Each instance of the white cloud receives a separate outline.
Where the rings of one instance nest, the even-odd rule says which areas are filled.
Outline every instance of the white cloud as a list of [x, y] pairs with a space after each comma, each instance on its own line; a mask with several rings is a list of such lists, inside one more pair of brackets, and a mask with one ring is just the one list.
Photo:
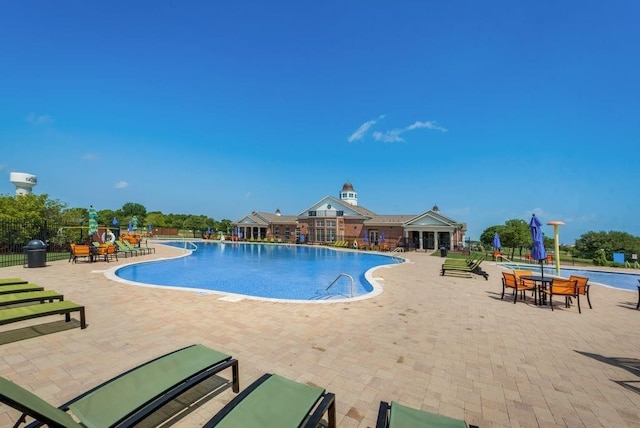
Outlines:
[[34, 125], [41, 126], [47, 125], [53, 123], [53, 119], [48, 115], [37, 115], [34, 113], [30, 113], [26, 118], [28, 122]]
[[348, 138], [348, 142], [352, 143], [351, 142], [363, 139], [369, 129], [379, 121], [385, 117], [385, 115], [379, 115], [378, 119], [370, 120], [364, 123], [352, 134]]
[[114, 186], [114, 188], [119, 189], [125, 188], [129, 186], [129, 183], [125, 181], [118, 181]]
[[[387, 143], [405, 142], [405, 138], [400, 135], [407, 132], [425, 128], [426, 129], [435, 130], [443, 132], [447, 132], [447, 129], [441, 126], [434, 121], [417, 121], [403, 128], [398, 128], [386, 131], [375, 131], [370, 135], [377, 141], [381, 141]], [[348, 141], [351, 142], [364, 139], [367, 133], [379, 120], [384, 118], [386, 115], [381, 115], [377, 120], [370, 120], [362, 124], [354, 133], [349, 136]]]
[[425, 128], [434, 130], [438, 130], [442, 132], [447, 132], [447, 129], [438, 125], [435, 121], [428, 121], [424, 122], [416, 121], [415, 123], [406, 127], [405, 130], [409, 131], [412, 130], [421, 128]]
[[389, 131], [383, 132], [377, 131], [372, 134], [373, 138], [377, 141], [382, 141], [386, 143], [402, 142], [406, 141], [400, 137], [400, 133], [404, 131], [396, 129]]

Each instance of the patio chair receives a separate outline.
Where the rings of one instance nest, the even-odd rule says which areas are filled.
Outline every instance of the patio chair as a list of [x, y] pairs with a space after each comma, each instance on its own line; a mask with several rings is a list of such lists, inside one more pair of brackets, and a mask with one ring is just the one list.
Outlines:
[[478, 428], [474, 425], [469, 425], [463, 420], [451, 418], [446, 416], [424, 411], [401, 405], [396, 402], [389, 403], [381, 401], [379, 408], [376, 428], [392, 428], [417, 427], [464, 428]]
[[106, 260], [108, 263], [110, 259], [115, 258], [117, 262], [118, 261], [117, 254], [117, 250], [115, 244], [105, 244], [107, 245], [102, 245], [97, 248], [96, 251], [96, 258], [99, 257], [104, 257], [105, 262]]
[[0, 286], [9, 285], [27, 284], [29, 282], [20, 278], [0, 278]]
[[586, 295], [590, 310], [592, 307], [589, 294], [590, 284], [588, 284], [588, 277], [578, 276], [574, 275], [570, 275], [569, 280], [576, 280], [578, 289], [578, 294]]
[[501, 299], [504, 299], [504, 295], [507, 288], [511, 288], [513, 290], [514, 300], [514, 305], [517, 300], [518, 292], [520, 292], [522, 301], [525, 297], [525, 291], [529, 290], [533, 290], [534, 294], [534, 302], [537, 302], [536, 288], [535, 284], [531, 281], [527, 282], [518, 278], [514, 273], [503, 272], [502, 285], [503, 285]]
[[[56, 427], [129, 427], [137, 424], [164, 405], [203, 381], [230, 367], [232, 368], [232, 386], [234, 393], [239, 391], [238, 362], [230, 356], [201, 345], [192, 345], [169, 353], [138, 366], [82, 394], [57, 408], [38, 397], [29, 391], [6, 379], [0, 377], [0, 401], [23, 413], [15, 426], [27, 422], [27, 416], [36, 419], [29, 425], [40, 426], [44, 424]], [[71, 411], [79, 422], [75, 421], [67, 411]]]
[[[522, 277], [528, 276], [532, 276], [533, 274], [532, 270], [527, 270], [515, 269], [513, 272], [516, 277], [517, 282], [522, 284], [523, 288], [533, 290], [534, 300], [536, 297], [536, 293], [538, 289], [535, 282], [531, 280], [527, 279], [522, 279]], [[524, 290], [523, 292], [523, 299], [524, 297]]]
[[549, 296], [549, 304], [553, 312], [553, 296], [565, 296], [565, 307], [570, 308], [570, 299], [575, 297], [577, 302], [579, 313], [581, 313], [580, 303], [577, 282], [576, 280], [565, 279], [561, 278], [554, 278], [547, 289], [542, 290], [542, 292]]
[[[334, 428], [336, 424], [335, 396], [320, 387], [299, 383], [275, 374], [265, 374], [253, 383], [231, 401], [203, 426], [207, 428], [216, 427], [272, 427], [277, 428], [300, 427], [317, 428], [321, 422], [330, 428]], [[328, 421], [321, 420], [326, 412]]]
[[70, 244], [71, 250], [69, 262], [70, 261], [74, 262], [72, 263], [77, 263], [78, 258], [83, 257], [87, 259], [87, 261], [92, 262], [93, 260], [93, 254], [92, 250], [89, 245], [84, 245]]

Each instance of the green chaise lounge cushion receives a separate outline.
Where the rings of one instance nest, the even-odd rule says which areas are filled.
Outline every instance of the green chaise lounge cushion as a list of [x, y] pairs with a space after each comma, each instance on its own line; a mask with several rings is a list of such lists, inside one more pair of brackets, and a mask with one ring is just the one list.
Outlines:
[[0, 278], [0, 286], [7, 285], [23, 284], [27, 284], [29, 282], [21, 278]]
[[0, 306], [3, 306], [29, 302], [36, 302], [38, 301], [43, 302], [47, 300], [64, 300], [62, 294], [52, 290], [45, 290], [43, 291], [38, 291], [22, 292], [6, 294], [0, 294]]
[[322, 397], [328, 397], [317, 407], [321, 409], [319, 413], [324, 413], [325, 409], [329, 409], [329, 425], [335, 424], [335, 403], [333, 394], [326, 393], [323, 388], [300, 383], [275, 374], [266, 374], [260, 378], [233, 400], [205, 425], [206, 428], [214, 427], [223, 428], [249, 427], [276, 428], [300, 427], [314, 409]]
[[[56, 408], [50, 405], [24, 389], [14, 384], [9, 388], [0, 388], [0, 401], [33, 417], [44, 423], [55, 422], [62, 426], [103, 428], [114, 426], [133, 426], [162, 406], [184, 392], [227, 367], [233, 367], [233, 391], [238, 392], [239, 386], [237, 361], [230, 356], [201, 345], [191, 345], [152, 360], [123, 373]], [[67, 423], [71, 417], [66, 411], [69, 410], [80, 423]], [[3, 382], [0, 387], [10, 381], [1, 378]]]
[[75, 422], [70, 415], [48, 403], [29, 391], [14, 383], [4, 378], [0, 377], [0, 397], [2, 402], [22, 412], [40, 420], [55, 423], [62, 427], [83, 427], [79, 423]]
[[50, 315], [64, 314], [67, 322], [71, 321], [70, 312], [80, 312], [80, 325], [82, 329], [86, 328], [85, 310], [84, 306], [75, 303], [70, 301], [59, 301], [57, 302], [52, 302], [0, 309], [0, 325], [3, 325]]
[[34, 291], [41, 291], [45, 288], [36, 284], [19, 284], [17, 285], [10, 285], [0, 286], [0, 294], [5, 294], [21, 292]]
[[388, 428], [417, 428], [421, 427], [460, 428], [466, 428], [467, 424], [464, 420], [460, 420], [441, 415], [423, 411], [405, 406], [392, 402], [391, 407]]
[[129, 415], [133, 409], [139, 408], [162, 393], [174, 387], [193, 375], [209, 368], [213, 362], [219, 362], [231, 357], [202, 345], [195, 345], [165, 356], [131, 371], [111, 382], [104, 384], [77, 401], [69, 405], [69, 409], [88, 427], [102, 428], [110, 426]]

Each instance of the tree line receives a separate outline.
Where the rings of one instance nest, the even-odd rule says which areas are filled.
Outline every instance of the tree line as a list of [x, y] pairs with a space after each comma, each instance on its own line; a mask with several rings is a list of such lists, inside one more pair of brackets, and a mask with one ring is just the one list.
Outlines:
[[[596, 265], [608, 264], [613, 261], [613, 253], [624, 253], [626, 261], [634, 260], [633, 256], [640, 254], [640, 238], [625, 232], [615, 231], [590, 231], [583, 234], [576, 240], [574, 245], [560, 245], [560, 251], [577, 258], [593, 260]], [[508, 248], [512, 252], [507, 256], [513, 259], [515, 255], [522, 257], [532, 248], [532, 240], [529, 226], [527, 222], [521, 219], [507, 220], [504, 225], [490, 226], [483, 231], [480, 237], [480, 242], [487, 247], [492, 248], [494, 234], [498, 233], [503, 248]], [[544, 243], [546, 248], [555, 248], [554, 237], [544, 236]]]
[[[231, 232], [233, 222], [228, 219], [216, 220], [205, 215], [181, 214], [165, 214], [159, 211], [147, 212], [146, 207], [139, 203], [127, 202], [120, 208], [115, 210], [109, 209], [98, 210], [98, 225], [112, 227], [114, 218], [120, 227], [125, 230], [135, 215], [139, 230], [146, 230], [149, 224], [154, 228], [176, 228], [180, 230], [191, 230], [195, 236], [210, 228], [213, 235], [218, 232], [227, 234]], [[46, 221], [53, 224], [64, 226], [88, 227], [89, 207], [84, 208], [70, 207], [61, 201], [49, 198], [46, 194], [29, 194], [25, 195], [0, 195], [0, 220], [23, 220], [33, 222], [39, 222]]]

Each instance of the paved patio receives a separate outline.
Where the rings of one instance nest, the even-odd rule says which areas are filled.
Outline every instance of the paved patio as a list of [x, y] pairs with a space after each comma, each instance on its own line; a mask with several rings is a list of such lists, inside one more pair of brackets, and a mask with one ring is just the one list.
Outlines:
[[[111, 281], [102, 272], [117, 263], [50, 262], [45, 268], [0, 268], [0, 277], [20, 277], [65, 294], [65, 298], [86, 305], [88, 329], [64, 329], [54, 316], [0, 327], [0, 375], [21, 385], [56, 405], [127, 369], [159, 355], [193, 343], [201, 343], [234, 356], [240, 363], [241, 389], [265, 372], [275, 372], [298, 381], [323, 386], [336, 394], [338, 427], [374, 427], [380, 400], [395, 400], [407, 405], [461, 419], [483, 427], [636, 427], [640, 425], [640, 311], [636, 311], [637, 293], [593, 285], [591, 291], [592, 309], [584, 302], [582, 314], [574, 306], [567, 310], [561, 305], [555, 311], [526, 302], [501, 300], [501, 269], [490, 262], [482, 262], [490, 279], [440, 276], [441, 258], [421, 253], [406, 253], [410, 263], [376, 270], [374, 276], [385, 289], [378, 297], [350, 303], [302, 304], [226, 299], [221, 295], [135, 286]], [[170, 422], [173, 426], [192, 427], [201, 425], [235, 395], [227, 387]], [[181, 250], [157, 245], [157, 254], [119, 259], [119, 264], [174, 255]], [[19, 414], [0, 404], [0, 426], [12, 426]], [[177, 402], [165, 412], [173, 413], [181, 406]]]

